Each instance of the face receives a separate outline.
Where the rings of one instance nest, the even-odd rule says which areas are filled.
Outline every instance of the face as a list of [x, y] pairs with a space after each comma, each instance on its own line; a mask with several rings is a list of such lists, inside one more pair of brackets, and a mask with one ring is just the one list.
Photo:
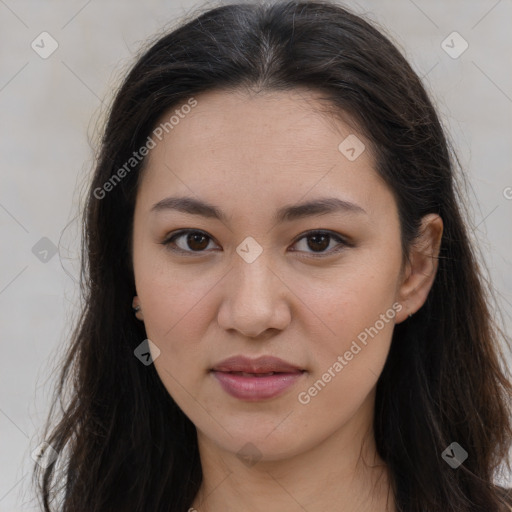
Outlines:
[[[350, 126], [318, 112], [324, 107], [310, 91], [256, 94], [215, 91], [196, 96], [197, 105], [181, 118], [150, 152], [136, 201], [132, 247], [136, 288], [147, 336], [160, 351], [153, 364], [170, 395], [195, 425], [199, 435], [223, 450], [235, 453], [252, 443], [263, 460], [276, 460], [305, 452], [337, 433], [368, 424], [372, 409], [375, 387], [389, 350], [394, 325], [408, 315], [399, 300], [403, 271], [397, 206], [390, 190], [376, 172], [368, 141]], [[256, 364], [260, 355], [278, 358], [292, 366]], [[243, 364], [222, 366], [221, 362], [238, 355], [250, 359]], [[164, 201], [169, 198], [191, 198], [194, 202]], [[214, 206], [214, 210], [197, 206], [199, 202]]]

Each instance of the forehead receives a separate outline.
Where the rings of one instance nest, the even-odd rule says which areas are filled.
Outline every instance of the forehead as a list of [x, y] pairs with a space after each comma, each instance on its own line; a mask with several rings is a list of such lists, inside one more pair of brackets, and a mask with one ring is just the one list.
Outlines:
[[[254, 93], [242, 91], [212, 91], [194, 96], [196, 103], [193, 108], [180, 110], [180, 105], [175, 106], [160, 118], [158, 125], [162, 126], [174, 113], [172, 128], [168, 124], [162, 138], [149, 153], [140, 192], [154, 199], [168, 192], [203, 193], [211, 197], [219, 196], [230, 197], [237, 193], [262, 195], [259, 199], [286, 196], [286, 201], [296, 196], [296, 200], [309, 191], [323, 194], [333, 188], [350, 192], [362, 200], [370, 193], [374, 194], [383, 183], [376, 172], [368, 141], [358, 132], [352, 120], [347, 115], [347, 123], [333, 116], [332, 109], [318, 92], [300, 90]], [[354, 135], [365, 148], [358, 158], [351, 162], [339, 148], [341, 142]]]
[[[333, 108], [319, 92], [302, 89], [286, 91], [278, 91], [252, 92], [239, 90], [233, 91], [217, 90], [203, 93], [194, 97], [196, 105], [179, 116], [173, 116], [174, 125], [168, 129], [164, 136], [168, 147], [174, 146], [184, 148], [184, 144], [201, 152], [206, 145], [210, 150], [230, 148], [250, 153], [251, 149], [261, 151], [263, 143], [267, 152], [277, 152], [291, 146], [297, 151], [304, 149], [327, 147], [357, 130], [349, 115], [344, 115], [345, 121], [334, 119]], [[184, 102], [164, 114], [158, 122], [163, 126], [172, 113], [180, 111], [185, 106]], [[235, 142], [238, 146], [233, 148]]]

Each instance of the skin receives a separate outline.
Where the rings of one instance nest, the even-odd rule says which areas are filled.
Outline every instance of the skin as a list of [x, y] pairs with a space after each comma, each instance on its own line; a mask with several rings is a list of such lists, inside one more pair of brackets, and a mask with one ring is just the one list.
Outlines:
[[[434, 280], [443, 225], [438, 215], [423, 218], [423, 235], [411, 250], [407, 264], [402, 254], [397, 206], [390, 190], [377, 173], [369, 142], [350, 125], [330, 118], [320, 110], [325, 107], [311, 90], [285, 92], [261, 93], [214, 91], [195, 96], [198, 103], [150, 152], [136, 202], [132, 248], [137, 295], [133, 304], [142, 306], [137, 316], [145, 325], [147, 336], [161, 351], [153, 364], [167, 390], [197, 429], [204, 481], [192, 507], [200, 512], [263, 511], [326, 511], [335, 509], [342, 512], [395, 511], [387, 467], [376, 452], [372, 426], [376, 384], [389, 350], [394, 324], [404, 321], [422, 306]], [[267, 353], [306, 369], [299, 382], [275, 398], [253, 402], [242, 401], [227, 394], [208, 370], [217, 362], [239, 353], [253, 358]], [[377, 321], [395, 303], [402, 309], [366, 344], [307, 404], [298, 402], [298, 394], [309, 389], [349, 348], [358, 335]], [[279, 207], [331, 196], [358, 204], [366, 213], [335, 212], [276, 224], [272, 216]], [[171, 195], [190, 196], [216, 205], [227, 215], [227, 222], [171, 210], [151, 213], [152, 205]], [[186, 228], [200, 230], [210, 237], [190, 246], [185, 235], [174, 242], [188, 254], [177, 254], [161, 243], [174, 231]], [[367, 147], [358, 158], [350, 162], [337, 148], [349, 134], [355, 134]], [[262, 253], [249, 264], [235, 250], [250, 235], [262, 247]], [[303, 235], [319, 229], [337, 233], [353, 244], [342, 247], [333, 237], [323, 245]], [[255, 446], [260, 458], [249, 466], [236, 455], [247, 442]]]

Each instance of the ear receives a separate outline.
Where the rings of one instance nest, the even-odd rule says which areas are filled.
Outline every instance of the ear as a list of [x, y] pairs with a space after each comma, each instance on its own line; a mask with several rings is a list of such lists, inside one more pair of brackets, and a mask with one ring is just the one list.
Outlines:
[[440, 216], [436, 214], [428, 214], [422, 218], [419, 237], [414, 241], [409, 253], [409, 258], [402, 273], [402, 278], [398, 288], [397, 301], [404, 306], [396, 317], [396, 324], [400, 323], [420, 309], [426, 300], [435, 278], [438, 266], [438, 259], [443, 231], [443, 222]]

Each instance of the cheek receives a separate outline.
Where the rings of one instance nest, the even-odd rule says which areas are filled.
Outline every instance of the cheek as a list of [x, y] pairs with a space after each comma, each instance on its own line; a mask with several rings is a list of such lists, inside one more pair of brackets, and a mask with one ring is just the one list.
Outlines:
[[387, 359], [391, 342], [396, 311], [387, 293], [379, 293], [372, 287], [373, 294], [366, 294], [364, 287], [358, 287], [358, 293], [346, 293], [336, 305], [334, 301], [325, 302], [324, 307], [329, 310], [331, 319], [330, 326], [333, 333], [323, 336], [318, 344], [312, 344], [311, 360], [313, 361], [309, 378], [298, 391], [295, 397], [297, 411], [303, 428], [307, 430], [311, 418], [315, 418], [314, 425], [325, 425], [326, 432], [348, 422], [365, 402], [375, 386]]
[[[399, 270], [399, 257], [376, 260], [369, 251], [367, 254], [362, 253], [352, 261], [333, 271], [329, 278], [321, 281], [313, 279], [309, 280], [302, 279], [302, 284], [297, 289], [307, 305], [306, 314], [322, 326], [324, 344], [314, 346], [319, 349], [327, 348], [330, 353], [334, 350], [341, 350], [367, 328], [378, 322], [378, 328], [388, 335], [393, 323], [396, 312], [392, 307], [395, 301]], [[383, 325], [380, 319], [381, 315], [386, 313], [390, 309]]]
[[397, 309], [397, 304], [392, 302], [392, 298], [386, 293], [379, 296], [373, 288], [373, 295], [365, 295], [363, 290], [359, 287], [359, 291], [354, 298], [346, 295], [339, 301], [331, 301], [325, 304], [325, 308], [328, 308], [329, 330], [323, 337], [322, 343], [315, 346], [313, 357], [315, 363], [315, 373], [322, 373], [332, 366], [339, 356], [344, 356], [347, 365], [353, 366], [368, 365], [377, 369], [386, 358], [393, 330]]
[[381, 372], [389, 351], [396, 316], [402, 307], [395, 300], [395, 293], [399, 268], [396, 264], [400, 258], [376, 261], [361, 259], [347, 271], [340, 272], [337, 279], [332, 280], [328, 285], [315, 292], [312, 308], [324, 326], [320, 343], [311, 343], [312, 376], [308, 384], [319, 383], [308, 394], [311, 398], [322, 395], [316, 402], [338, 402], [341, 396], [347, 407], [356, 406], [372, 388]]
[[146, 331], [151, 331], [156, 340], [165, 341], [166, 335], [171, 335], [174, 329], [178, 328], [180, 323], [187, 320], [187, 313], [206, 296], [213, 283], [214, 276], [207, 272], [203, 272], [194, 264], [185, 264], [179, 265], [172, 261], [171, 255], [160, 244], [156, 247], [144, 237], [139, 243], [134, 255], [134, 266], [135, 280], [137, 292], [143, 306]]
[[183, 274], [170, 274], [158, 277], [152, 276], [141, 282], [137, 289], [144, 307], [144, 321], [148, 337], [153, 336], [155, 343], [176, 351], [183, 343], [184, 335], [191, 341], [196, 338], [195, 332], [200, 330], [202, 323], [202, 318], [206, 320], [206, 312], [204, 308], [208, 308], [208, 293], [212, 286], [210, 281], [198, 279], [187, 279]]
[[[206, 369], [204, 354], [200, 341], [205, 338], [205, 323], [208, 316], [206, 309], [208, 308], [208, 283], [187, 280], [176, 276], [171, 279], [166, 275], [165, 278], [147, 280], [139, 293], [144, 304], [144, 321], [147, 337], [160, 349], [160, 355], [154, 360], [155, 369], [168, 392], [184, 411], [189, 412], [190, 393], [198, 387], [205, 376]], [[193, 415], [199, 414], [197, 410]]]

